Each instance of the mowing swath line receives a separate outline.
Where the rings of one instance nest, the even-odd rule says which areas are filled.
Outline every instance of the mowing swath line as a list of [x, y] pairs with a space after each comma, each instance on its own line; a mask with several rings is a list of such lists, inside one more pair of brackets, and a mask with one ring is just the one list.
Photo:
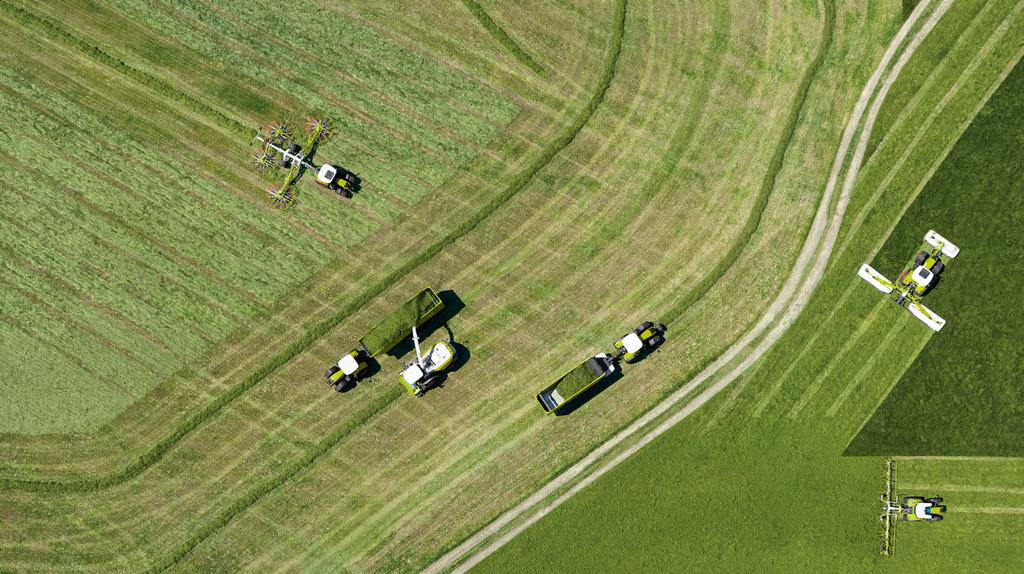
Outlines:
[[[828, 378], [833, 369], [873, 326], [879, 312], [885, 305], [887, 301], [881, 298], [875, 304], [871, 312], [860, 323], [852, 336], [846, 339], [838, 352], [832, 355], [824, 370], [820, 371], [795, 404], [786, 415], [790, 419], [796, 418], [800, 412], [815, 395]], [[891, 325], [884, 340], [888, 340], [893, 329]]]
[[[190, 553], [194, 548], [228, 524], [231, 520], [267, 494], [273, 491], [313, 464], [328, 452], [352, 430], [384, 409], [401, 395], [401, 389], [383, 395], [375, 404], [375, 408], [361, 421], [355, 420], [319, 443], [304, 457], [269, 481], [253, 489], [243, 498], [233, 504], [181, 545], [167, 558], [154, 565], [151, 570], [161, 571], [171, 567]], [[510, 187], [504, 195], [491, 203], [475, 219], [449, 236], [451, 241], [437, 243], [428, 253], [430, 258], [445, 246], [461, 237], [473, 229], [493, 211], [502, 205], [530, 181], [536, 173], [548, 163], [552, 157], [570, 144], [592, 115], [601, 102], [614, 77], [615, 66], [620, 53], [625, 21], [625, 0], [623, 0], [617, 9], [618, 16], [613, 48], [607, 61], [603, 80], [584, 112], [571, 131], [563, 135], [552, 150], [550, 156], [540, 158], [535, 167], [518, 178], [517, 184]], [[119, 473], [125, 478], [115, 475], [120, 483], [140, 473], [164, 454], [171, 444], [155, 454], [157, 458], [137, 469], [129, 467], [132, 473]], [[49, 482], [12, 481], [8, 479], [0, 484], [14, 483], [23, 488], [30, 484], [39, 488], [55, 483]], [[281, 355], [285, 363], [310, 344], [303, 340], [296, 343], [306, 343], [294, 353]], [[405, 265], [395, 272], [403, 274], [419, 265]], [[263, 375], [249, 386], [253, 385], [267, 375]], [[274, 365], [267, 374], [281, 365]], [[332, 322], [328, 328], [337, 323]], [[315, 335], [314, 341], [320, 337]], [[85, 490], [79, 487], [75, 490]]]
[[[517, 177], [502, 194], [490, 201], [471, 218], [423, 251], [418, 256], [401, 266], [331, 317], [316, 324], [305, 332], [304, 336], [295, 340], [284, 350], [207, 406], [189, 418], [171, 434], [167, 435], [134, 461], [119, 471], [100, 477], [72, 480], [0, 479], [0, 486], [23, 490], [92, 492], [122, 483], [140, 474], [164, 455], [168, 450], [239, 396], [263, 380], [271, 373], [292, 359], [353, 312], [383, 292], [393, 283], [435, 256], [447, 246], [469, 233], [528, 184], [557, 154], [571, 144], [601, 103], [612, 81], [621, 46], [625, 14], [625, 0], [619, 6], [620, 17], [601, 81], [591, 99], [573, 125], [557, 139], [544, 155], [540, 157], [524, 172]], [[229, 514], [225, 523], [234, 515]]]
[[[500, 517], [426, 568], [424, 572], [439, 572], [453, 567], [460, 572], [466, 571], [537, 520], [608, 470], [684, 418], [720, 391], [761, 354], [788, 328], [809, 298], [832, 249], [853, 184], [861, 163], [874, 118], [888, 86], [894, 82], [899, 70], [898, 63], [878, 93], [878, 98], [864, 122], [858, 147], [851, 159], [851, 163], [827, 236], [824, 228], [831, 201], [830, 197], [862, 116], [882, 75], [911, 28], [921, 16], [929, 2], [925, 0], [918, 5], [897, 34], [875, 72], [865, 87], [849, 121], [812, 229], [805, 241], [805, 246], [779, 297], [752, 332], [696, 378], [653, 409], [648, 414], [604, 444], [523, 502]], [[769, 335], [758, 346], [757, 350], [720, 381], [715, 384], [608, 464], [579, 481], [567, 492], [486, 547], [465, 559], [467, 555], [522, 514], [542, 502], [564, 485], [575, 479], [604, 453], [645, 426], [646, 422], [670, 408], [696, 385], [726, 364], [773, 322], [783, 306], [790, 302], [787, 293], [796, 289], [819, 246], [821, 250], [797, 295], [800, 303], [792, 305]], [[939, 7], [906, 48], [905, 53], [912, 53], [948, 7], [950, 0]]]
[[462, 4], [470, 11], [480, 24], [484, 28], [519, 62], [538, 75], [546, 75], [546, 71], [506, 33], [504, 29], [492, 19], [484, 9], [474, 0], [462, 0]]
[[[890, 169], [887, 176], [865, 204], [858, 217], [851, 226], [839, 251], [839, 257], [843, 254], [851, 242], [853, 236], [861, 227], [880, 197], [889, 186], [902, 165], [906, 162], [920, 143], [927, 131], [927, 127], [932, 125], [940, 114], [963, 86], [971, 75], [985, 60], [1008, 30], [1008, 22], [1017, 17], [1024, 3], [1018, 3], [1012, 13], [1006, 16], [995, 33], [990, 36], [982, 46], [940, 101], [921, 125], [911, 143], [907, 145], [898, 160]], [[990, 92], [977, 107], [978, 112], [988, 100], [995, 87]], [[876, 154], [889, 142], [886, 138], [876, 149]], [[1008, 75], [1013, 66], [1008, 69], [1000, 78], [999, 84]], [[975, 112], [962, 128], [961, 134], [977, 112]], [[983, 9], [972, 22], [971, 27], [979, 20]], [[932, 169], [925, 181], [929, 180], [934, 172]], [[951, 147], [941, 156], [944, 159]], [[916, 198], [920, 190], [912, 195]], [[881, 242], [875, 252], [881, 248]], [[953, 53], [952, 48], [948, 54]], [[957, 140], [959, 136], [952, 141]]]
[[822, 0], [824, 22], [821, 39], [817, 53], [801, 83], [782, 134], [764, 179], [755, 204], [748, 217], [740, 240], [736, 242], [720, 263], [691, 291], [680, 301], [663, 315], [663, 322], [671, 323], [678, 318], [691, 306], [706, 295], [729, 271], [749, 244], [760, 225], [765, 210], [784, 162], [786, 153], [795, 134], [801, 111], [805, 104], [812, 84], [834, 40], [835, 10], [832, 0]]
[[[878, 361], [883, 351], [888, 349], [894, 337], [898, 334], [909, 319], [907, 314], [902, 313], [894, 322], [890, 329], [879, 344], [877, 349], [868, 360], [864, 362], [826, 412], [827, 417], [834, 417], [845, 402], [863, 379]], [[909, 367], [932, 335], [928, 334], [917, 348], [917, 352], [910, 355], [911, 359], [905, 364]]]
[[236, 135], [248, 135], [250, 130], [240, 123], [189, 95], [174, 88], [165, 82], [151, 75], [123, 63], [97, 47], [66, 31], [48, 19], [38, 16], [23, 8], [12, 6], [5, 0], [0, 0], [0, 7], [20, 21], [41, 31], [46, 35], [65, 41], [97, 61], [157, 91], [164, 94], [231, 131]]
[[[1018, 3], [1017, 7], [1004, 21], [1000, 26], [1001, 32], [994, 34], [989, 38], [964, 72], [944, 96], [939, 106], [935, 107], [916, 132], [911, 144], [906, 147], [896, 163], [891, 166], [885, 179], [873, 195], [871, 199], [862, 209], [856, 223], [863, 223], [878, 197], [889, 187], [902, 165], [904, 165], [930, 128], [941, 113], [966, 82], [969, 75], [991, 52], [997, 42], [1007, 32], [1009, 20], [1016, 18], [1024, 3]], [[949, 145], [936, 161], [933, 166], [921, 180], [915, 191], [904, 207], [904, 211], [927, 183], [959, 137], [951, 138]], [[991, 92], [978, 103], [974, 114], [969, 115], [972, 119], [988, 99]], [[846, 242], [840, 249], [840, 257], [856, 230], [851, 230], [846, 237]], [[794, 417], [806, 401], [801, 401], [788, 416]], [[971, 123], [969, 118], [962, 126], [961, 132]], [[874, 251], [877, 253], [884, 241], [884, 237]], [[993, 87], [992, 92], [1002, 82], [1001, 78]], [[1012, 69], [1012, 65], [1006, 69], [1006, 75]]]
[[971, 492], [1001, 494], [1020, 495], [1024, 495], [1024, 488], [1003, 487], [999, 486], [977, 485], [937, 484], [927, 484], [913, 483], [911, 484], [904, 484], [900, 487], [908, 490], [940, 492]]
[[991, 514], [1014, 515], [1024, 515], [1024, 507], [953, 507], [950, 510], [958, 514]]

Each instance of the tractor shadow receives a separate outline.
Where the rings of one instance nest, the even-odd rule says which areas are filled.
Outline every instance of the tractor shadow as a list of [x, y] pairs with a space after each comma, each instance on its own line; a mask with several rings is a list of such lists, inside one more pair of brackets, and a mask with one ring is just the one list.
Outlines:
[[615, 372], [599, 381], [591, 387], [575, 398], [567, 405], [555, 412], [555, 416], [568, 416], [586, 404], [592, 399], [616, 383], [623, 378], [623, 373], [621, 368], [617, 368]]
[[[378, 361], [374, 358], [371, 357], [366, 359], [367, 369], [365, 373], [360, 377], [364, 382], [368, 381], [382, 370]], [[342, 394], [348, 393], [353, 391], [361, 384], [358, 380], [342, 390], [336, 391]]]

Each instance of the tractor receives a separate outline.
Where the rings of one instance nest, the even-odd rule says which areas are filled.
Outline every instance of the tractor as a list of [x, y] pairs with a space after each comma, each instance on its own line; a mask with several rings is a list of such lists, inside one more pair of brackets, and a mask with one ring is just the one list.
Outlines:
[[422, 355], [419, 343], [419, 338], [415, 326], [412, 326], [412, 334], [416, 356], [414, 360], [407, 364], [400, 375], [400, 380], [409, 392], [415, 396], [419, 397], [432, 388], [439, 385], [444, 377], [443, 373], [452, 363], [457, 355], [453, 345], [443, 341], [435, 344], [426, 356]]
[[655, 324], [651, 322], [644, 322], [632, 331], [624, 335], [614, 343], [615, 351], [614, 358], [621, 358], [627, 363], [633, 363], [641, 359], [659, 346], [664, 342], [664, 334], [667, 327], [663, 324]]
[[337, 392], [342, 392], [352, 387], [368, 369], [368, 360], [362, 350], [357, 349], [350, 352], [340, 359], [335, 366], [334, 364], [326, 371], [325, 376], [328, 384], [333, 386]]
[[352, 172], [343, 168], [328, 164], [318, 165], [312, 162], [318, 146], [331, 138], [334, 130], [331, 121], [327, 119], [310, 118], [307, 127], [307, 136], [301, 145], [294, 137], [291, 128], [283, 123], [274, 124], [263, 130], [258, 131], [254, 137], [254, 141], [259, 143], [259, 148], [253, 157], [253, 161], [258, 171], [264, 172], [272, 170], [275, 165], [275, 158], [280, 157], [276, 164], [287, 171], [282, 184], [270, 190], [269, 194], [275, 205], [284, 208], [292, 207], [297, 201], [297, 191], [293, 188], [307, 168], [317, 173], [315, 182], [348, 199], [360, 188], [360, 179]]
[[318, 169], [316, 179], [317, 183], [342, 196], [348, 198], [352, 198], [354, 190], [359, 186], [359, 178], [353, 173], [343, 168], [328, 164], [324, 164]]
[[932, 498], [928, 498], [917, 496], [904, 496], [901, 501], [901, 511], [900, 520], [906, 522], [936, 522], [942, 520], [947, 507], [942, 505], [943, 499], [938, 497]]
[[936, 284], [947, 263], [958, 255], [960, 249], [932, 229], [924, 236], [924, 243], [906, 265], [895, 283], [890, 281], [866, 263], [861, 266], [858, 275], [882, 293], [888, 295], [899, 306], [906, 309], [915, 317], [935, 331], [941, 330], [945, 323], [944, 319], [923, 305], [920, 301]]

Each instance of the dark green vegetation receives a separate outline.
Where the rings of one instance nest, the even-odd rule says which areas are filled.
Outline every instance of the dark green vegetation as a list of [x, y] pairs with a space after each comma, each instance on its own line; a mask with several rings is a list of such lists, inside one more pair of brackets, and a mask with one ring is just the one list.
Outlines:
[[501, 26], [495, 22], [481, 5], [474, 0], [462, 0], [462, 2], [484, 28], [506, 49], [521, 63], [535, 73], [544, 74], [544, 70], [515, 40], [511, 38]]
[[367, 353], [374, 357], [387, 351], [402, 339], [408, 337], [413, 326], [418, 326], [433, 316], [440, 310], [442, 303], [436, 293], [430, 288], [425, 288], [402, 305], [382, 318], [375, 327], [362, 337], [360, 341]]
[[893, 276], [928, 228], [934, 228], [962, 249], [925, 303], [948, 321], [946, 327], [930, 341], [876, 413], [848, 446], [847, 454], [919, 454], [1024, 456], [1024, 388], [1020, 378], [1024, 368], [1024, 346], [1020, 345], [1024, 327], [1024, 308], [1020, 305], [1024, 260], [1024, 95], [1024, 65], [1018, 64], [981, 112], [906, 213], [876, 258], [876, 269]]

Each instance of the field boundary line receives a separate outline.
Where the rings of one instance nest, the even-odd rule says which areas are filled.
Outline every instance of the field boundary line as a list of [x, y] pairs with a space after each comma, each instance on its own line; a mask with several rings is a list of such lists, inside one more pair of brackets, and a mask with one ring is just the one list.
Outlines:
[[518, 61], [535, 73], [541, 76], [546, 76], [546, 70], [538, 63], [495, 21], [479, 3], [474, 0], [461, 0], [462, 3], [484, 29]]
[[[682, 420], [713, 397], [760, 357], [789, 327], [801, 312], [821, 277], [821, 274], [836, 240], [841, 222], [867, 143], [867, 138], [881, 102], [902, 66], [896, 66], [881, 88], [876, 92], [881, 79], [909, 32], [931, 2], [921, 1], [893, 39], [874, 73], [866, 84], [847, 124], [816, 216], [792, 272], [772, 305], [754, 329], [693, 379], [654, 407], [644, 415], [543, 486], [534, 494], [496, 519], [425, 568], [424, 573], [437, 573], [451, 569], [456, 572], [467, 571], [558, 506]], [[578, 481], [567, 491], [485, 547], [478, 548], [522, 515], [532, 510], [581, 475], [601, 457], [687, 396], [692, 390], [726, 366], [774, 323], [776, 325], [758, 345], [757, 348], [724, 377], [603, 466]], [[903, 51], [907, 59], [938, 21], [953, 0], [945, 0]], [[855, 135], [860, 131], [858, 144], [831, 219], [828, 215], [832, 205], [831, 199]], [[878, 96], [861, 129], [858, 130], [872, 97]], [[789, 305], [782, 317], [777, 316]], [[813, 257], [813, 268], [808, 272]]]

